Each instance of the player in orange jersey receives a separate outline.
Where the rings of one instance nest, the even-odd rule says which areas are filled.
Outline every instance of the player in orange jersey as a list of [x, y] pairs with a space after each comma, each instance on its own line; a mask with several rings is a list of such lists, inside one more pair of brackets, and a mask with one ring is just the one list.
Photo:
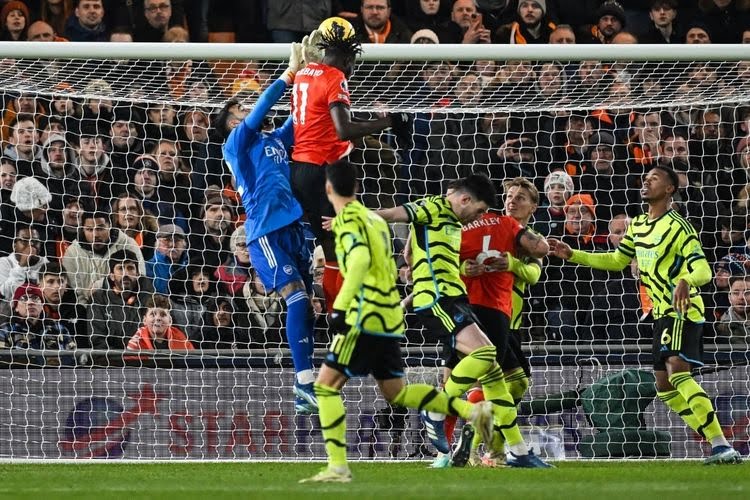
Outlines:
[[291, 166], [291, 182], [294, 194], [302, 206], [318, 243], [322, 245], [326, 261], [323, 279], [323, 285], [327, 306], [331, 308], [340, 282], [331, 232], [321, 230], [323, 217], [333, 217], [335, 213], [325, 194], [325, 166], [334, 163], [348, 155], [353, 148], [352, 140], [393, 127], [395, 134], [405, 133], [408, 126], [407, 116], [400, 114], [393, 114], [366, 121], [356, 121], [352, 119], [350, 108], [350, 97], [347, 80], [352, 74], [357, 55], [361, 53], [361, 45], [352, 31], [337, 23], [333, 23], [329, 30], [309, 37], [321, 41], [316, 45], [325, 52], [321, 62], [311, 62], [296, 75], [292, 96], [292, 114], [294, 126], [294, 147]]
[[[528, 363], [521, 349], [520, 337], [511, 329], [511, 318], [515, 319], [517, 315], [514, 309], [514, 287], [529, 279], [528, 274], [540, 271], [541, 263], [536, 261], [546, 256], [547, 245], [544, 237], [525, 227], [539, 200], [538, 192], [531, 181], [519, 177], [505, 183], [505, 215], [492, 211], [485, 214], [478, 220], [463, 226], [460, 257], [462, 277], [466, 285], [470, 304], [483, 330], [497, 349], [497, 360], [502, 369], [509, 392], [517, 404], [528, 386]], [[494, 443], [484, 443], [491, 450], [485, 463], [494, 465], [501, 461], [503, 455], [503, 441], [501, 432], [496, 432]], [[480, 388], [469, 391], [469, 400], [481, 401], [483, 397]], [[448, 369], [452, 368], [458, 359], [452, 356], [445, 362]], [[446, 436], [452, 435], [452, 426], [450, 420], [446, 420]], [[439, 467], [446, 463], [447, 458], [439, 457], [434, 466]], [[521, 305], [517, 303], [516, 308], [520, 311]], [[468, 446], [463, 439], [461, 445]]]

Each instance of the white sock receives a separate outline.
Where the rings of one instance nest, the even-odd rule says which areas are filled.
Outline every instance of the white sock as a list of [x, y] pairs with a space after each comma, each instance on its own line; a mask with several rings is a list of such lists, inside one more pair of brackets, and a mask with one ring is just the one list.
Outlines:
[[313, 372], [309, 369], [303, 370], [297, 373], [296, 374], [296, 378], [298, 383], [302, 385], [313, 383], [315, 379]]
[[510, 452], [517, 456], [521, 456], [528, 455], [528, 448], [525, 442], [522, 442], [512, 445], [506, 443], [506, 447], [508, 448]]
[[712, 447], [721, 446], [730, 446], [729, 442], [726, 439], [724, 435], [720, 435], [710, 440], [710, 443]]

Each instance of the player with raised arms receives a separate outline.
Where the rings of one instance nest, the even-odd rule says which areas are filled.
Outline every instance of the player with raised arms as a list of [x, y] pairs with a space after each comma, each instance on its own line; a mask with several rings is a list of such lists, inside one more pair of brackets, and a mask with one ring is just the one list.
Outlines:
[[275, 290], [284, 298], [287, 308], [286, 332], [295, 370], [295, 408], [298, 413], [307, 414], [317, 412], [317, 402], [313, 387], [314, 315], [311, 304], [312, 281], [310, 274], [312, 258], [310, 249], [306, 242], [301, 221], [303, 211], [293, 194], [289, 179], [289, 164], [287, 150], [293, 145], [293, 129], [291, 116], [280, 128], [272, 131], [264, 130], [263, 125], [267, 114], [281, 97], [303, 64], [302, 45], [294, 43], [292, 47], [289, 66], [282, 76], [263, 92], [251, 113], [232, 130], [223, 148], [224, 157], [232, 172], [236, 189], [240, 195], [247, 217], [245, 225], [251, 262], [266, 290]]
[[350, 164], [343, 161], [326, 167], [326, 193], [337, 215], [331, 223], [336, 252], [344, 280], [328, 321], [335, 333], [315, 384], [315, 392], [319, 402], [320, 423], [328, 456], [328, 466], [316, 475], [301, 482], [349, 482], [351, 477], [346, 458], [346, 412], [340, 391], [350, 377], [373, 375], [385, 399], [391, 404], [446, 414], [454, 414], [471, 421], [486, 439], [491, 439], [493, 420], [492, 405], [487, 403], [475, 405], [426, 384], [405, 384], [400, 344], [404, 334], [404, 318], [396, 283], [397, 275], [388, 225], [383, 219], [363, 206], [356, 198], [356, 173]]
[[741, 463], [740, 454], [730, 446], [724, 435], [710, 399], [691, 373], [693, 367], [702, 366], [704, 307], [698, 288], [711, 280], [711, 271], [695, 229], [686, 219], [671, 207], [672, 197], [680, 185], [678, 175], [670, 167], [657, 165], [645, 175], [640, 193], [642, 201], [648, 204], [648, 211], [634, 218], [619, 246], [613, 252], [593, 253], [573, 249], [568, 245], [556, 239], [548, 239], [552, 254], [575, 263], [606, 271], [621, 271], [636, 259], [641, 279], [653, 304], [654, 321], [652, 350], [654, 372], [658, 397], [685, 421], [688, 426], [707, 440], [713, 448], [704, 463], [709, 464]]
[[[495, 425], [501, 429], [511, 452], [520, 467], [550, 467], [529, 450], [518, 427], [516, 406], [505, 382], [502, 369], [497, 362], [497, 349], [479, 326], [467, 298], [467, 289], [460, 276], [459, 263], [463, 226], [481, 218], [495, 202], [496, 194], [492, 181], [484, 175], [474, 174], [451, 182], [445, 196], [432, 196], [396, 207], [376, 212], [389, 222], [411, 222], [410, 249], [413, 284], [413, 306], [418, 318], [428, 331], [435, 335], [451, 350], [455, 350], [461, 357], [443, 388], [450, 397], [459, 397], [478, 381], [482, 386], [487, 400], [493, 403]], [[450, 451], [443, 430], [443, 421], [434, 422], [428, 413], [422, 413], [431, 441], [443, 454]], [[465, 464], [468, 458], [472, 436], [464, 436], [453, 456], [455, 465]]]
[[[340, 281], [332, 235], [322, 229], [322, 217], [332, 217], [334, 212], [325, 195], [325, 165], [334, 163], [348, 155], [353, 148], [352, 140], [393, 127], [395, 132], [400, 133], [408, 124], [404, 115], [393, 114], [372, 120], [353, 121], [350, 110], [350, 97], [347, 80], [352, 74], [356, 58], [363, 50], [349, 21], [335, 17], [324, 20], [319, 29], [315, 31], [305, 40], [308, 65], [300, 71], [295, 80], [292, 97], [292, 114], [294, 122], [294, 149], [292, 153], [291, 181], [294, 194], [302, 205], [318, 243], [322, 245], [326, 261], [323, 277], [323, 288], [328, 309], [334, 301]], [[316, 47], [324, 53], [314, 53]]]

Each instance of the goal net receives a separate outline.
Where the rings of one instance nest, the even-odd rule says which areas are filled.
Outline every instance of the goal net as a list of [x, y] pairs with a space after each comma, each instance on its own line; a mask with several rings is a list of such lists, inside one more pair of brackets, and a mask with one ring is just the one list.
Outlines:
[[[285, 67], [286, 46], [0, 44], [3, 155], [0, 169], [0, 457], [14, 459], [118, 458], [139, 459], [324, 459], [318, 417], [295, 414], [291, 360], [285, 342], [284, 302], [260, 286], [244, 249], [243, 212], [220, 149], [226, 135]], [[350, 157], [361, 173], [363, 202], [370, 208], [387, 207], [443, 191], [447, 182], [474, 171], [489, 174], [502, 194], [502, 181], [523, 175], [537, 186], [541, 201], [530, 226], [546, 236], [560, 237], [582, 248], [601, 251], [616, 248], [630, 218], [640, 213], [639, 192], [643, 174], [654, 164], [672, 165], [682, 181], [672, 205], [696, 227], [715, 278], [700, 290], [706, 305], [704, 366], [698, 375], [729, 438], [744, 455], [749, 447], [750, 391], [747, 346], [750, 309], [750, 270], [747, 210], [750, 197], [750, 64], [728, 49], [718, 56], [688, 47], [670, 47], [652, 55], [644, 47], [368, 47], [349, 83], [355, 115], [366, 117], [385, 110], [409, 112], [413, 133], [397, 138], [387, 131], [358, 140]], [[548, 258], [540, 281], [528, 291], [521, 333], [532, 371], [532, 386], [519, 408], [519, 422], [535, 450], [549, 458], [703, 457], [703, 441], [656, 399], [651, 363], [652, 311], [634, 265], [620, 273], [599, 273]], [[433, 453], [416, 413], [387, 405], [369, 380], [352, 380], [344, 391], [348, 415], [348, 449], [351, 459], [427, 459]], [[154, 292], [167, 297], [173, 322], [195, 349], [127, 350]], [[408, 380], [439, 384], [441, 355], [434, 338], [409, 315], [404, 351]], [[328, 341], [322, 293], [314, 297], [317, 314], [316, 359], [319, 364]], [[136, 255], [138, 264], [128, 271], [108, 267], [109, 255], [122, 248]], [[289, 113], [288, 95], [275, 108], [273, 121], [280, 124]], [[393, 247], [400, 253], [407, 228], [395, 226]], [[398, 284], [405, 294], [411, 284], [401, 271]], [[324, 264], [315, 260], [318, 280]]]

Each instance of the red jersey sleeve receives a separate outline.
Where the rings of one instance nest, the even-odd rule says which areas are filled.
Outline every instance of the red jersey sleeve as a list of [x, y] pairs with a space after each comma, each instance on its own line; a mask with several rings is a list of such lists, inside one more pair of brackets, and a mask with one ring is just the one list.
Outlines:
[[350, 96], [348, 88], [348, 83], [343, 73], [328, 73], [327, 92], [327, 99], [329, 107], [340, 102], [348, 107], [350, 106]]

